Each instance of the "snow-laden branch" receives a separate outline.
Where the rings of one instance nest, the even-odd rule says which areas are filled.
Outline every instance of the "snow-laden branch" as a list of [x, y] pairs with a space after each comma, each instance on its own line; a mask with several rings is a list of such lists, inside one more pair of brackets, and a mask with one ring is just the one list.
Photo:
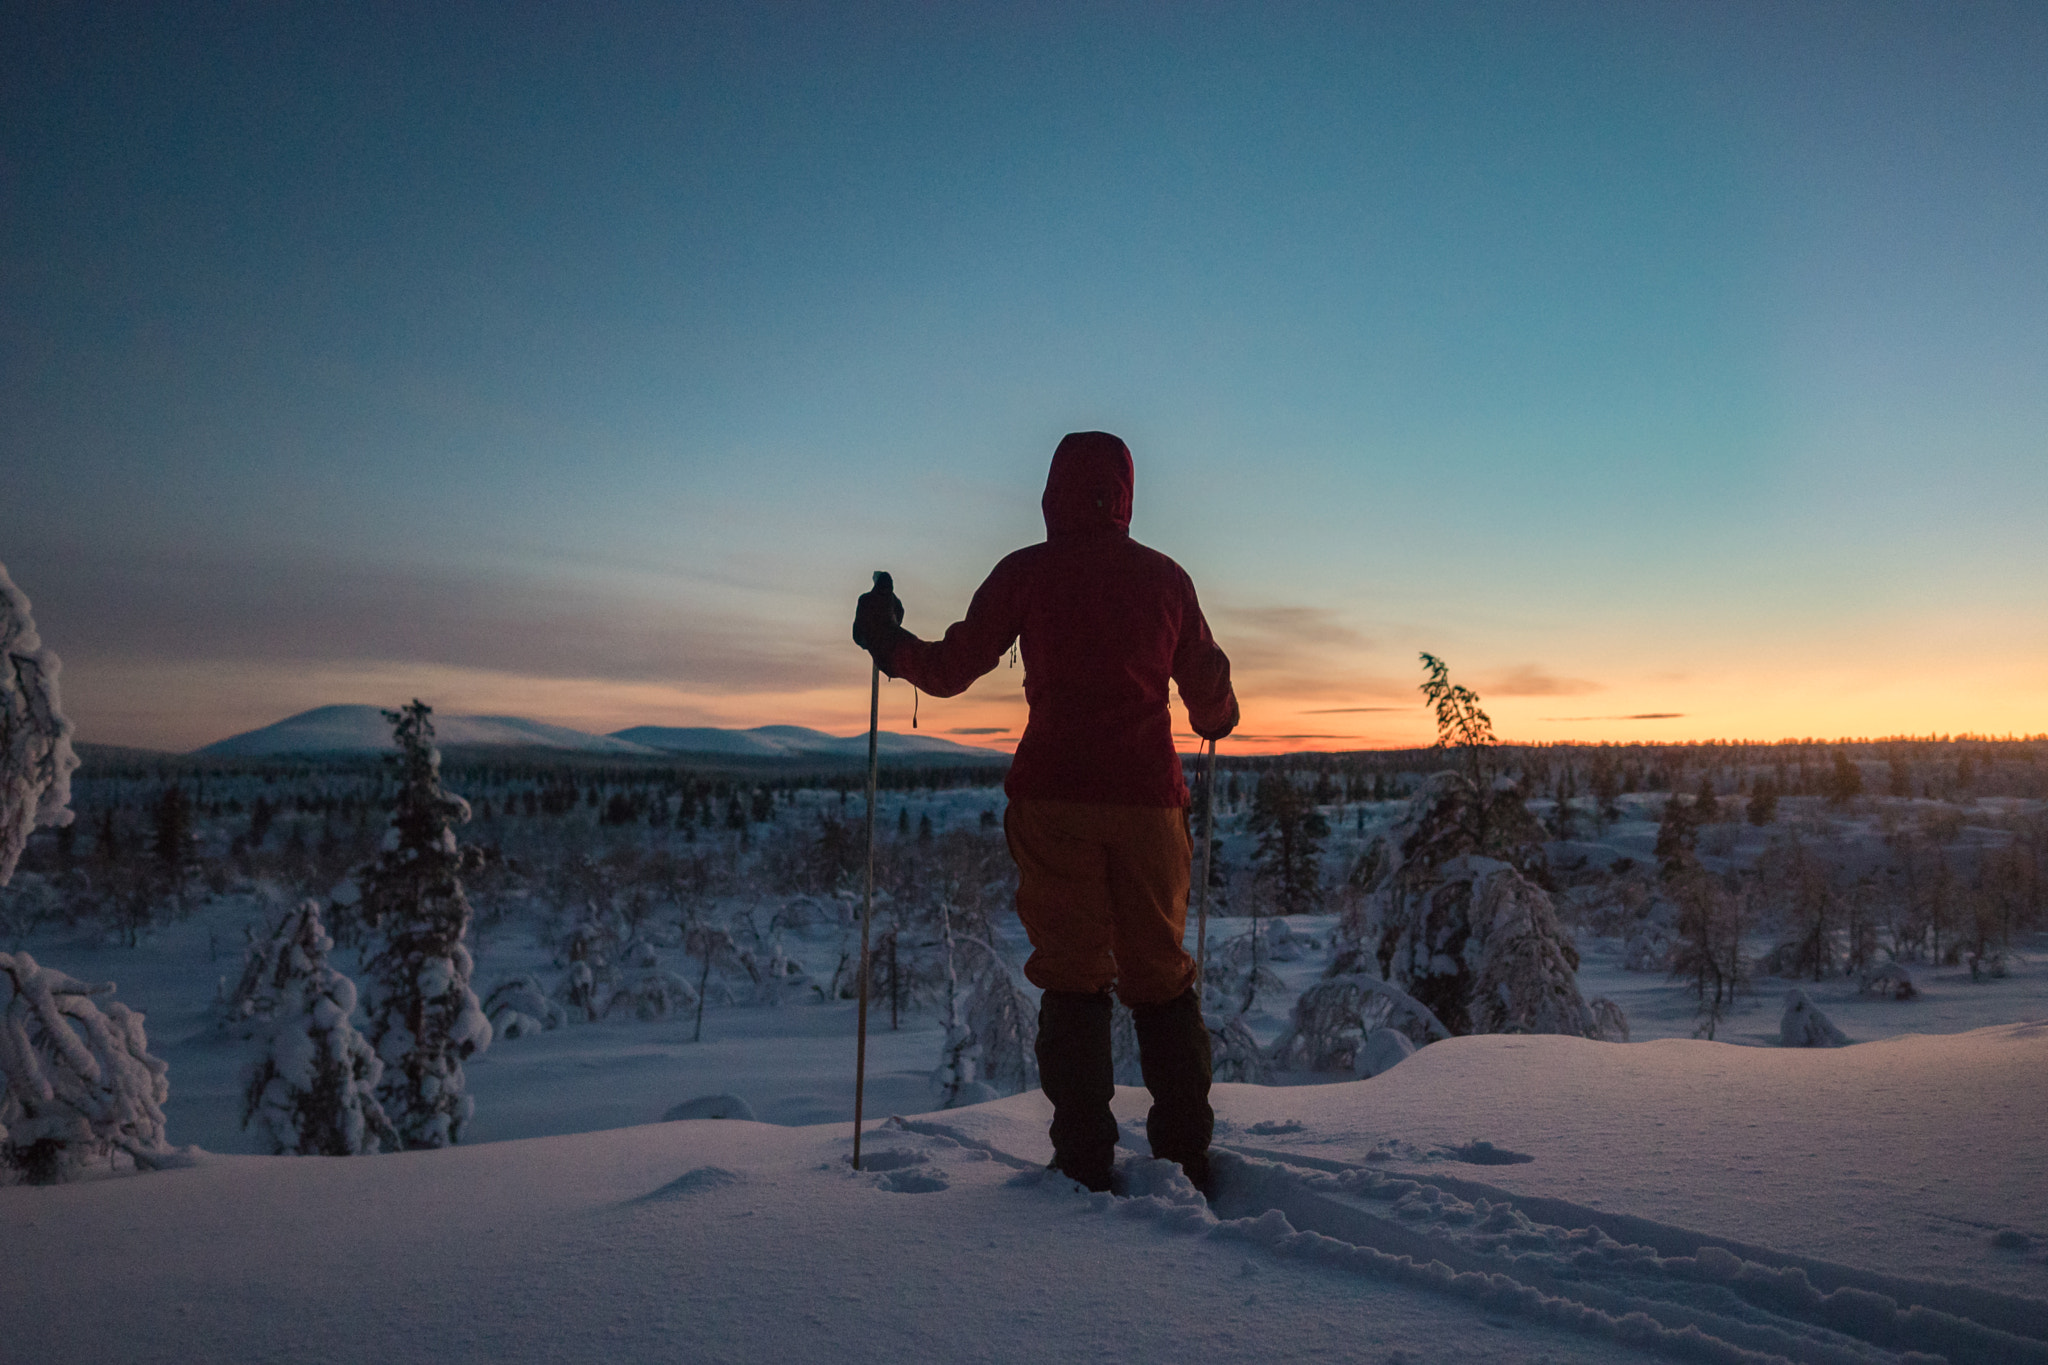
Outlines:
[[35, 1181], [59, 1180], [83, 1163], [119, 1149], [144, 1170], [179, 1163], [183, 1158], [167, 1146], [162, 1106], [168, 1097], [167, 1064], [148, 1054], [143, 1016], [110, 999], [103, 1010], [94, 997], [111, 994], [113, 984], [90, 984], [40, 965], [28, 953], [0, 954], [0, 985], [7, 989], [0, 1021], [0, 1155]]
[[72, 725], [61, 710], [58, 682], [60, 663], [55, 653], [42, 645], [31, 617], [30, 603], [0, 564], [0, 886], [8, 883], [32, 830], [38, 827], [70, 824], [70, 776], [79, 763], [71, 745]]

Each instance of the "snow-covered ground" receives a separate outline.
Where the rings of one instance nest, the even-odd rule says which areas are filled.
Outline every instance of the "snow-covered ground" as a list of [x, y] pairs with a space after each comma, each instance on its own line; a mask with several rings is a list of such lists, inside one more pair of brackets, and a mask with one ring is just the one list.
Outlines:
[[[1036, 1093], [939, 1113], [928, 1081], [943, 1039], [930, 1011], [872, 1016], [864, 1171], [850, 1169], [854, 1007], [799, 989], [782, 1006], [713, 1004], [703, 1019], [613, 1020], [498, 1042], [466, 1067], [478, 1112], [460, 1148], [359, 1159], [269, 1158], [240, 1126], [241, 1073], [255, 1046], [216, 1028], [213, 982], [234, 977], [253, 900], [231, 894], [125, 948], [83, 929], [41, 928], [24, 947], [71, 974], [116, 982], [171, 1068], [170, 1140], [205, 1149], [194, 1168], [0, 1192], [0, 1340], [5, 1360], [576, 1360], [1334, 1359], [1379, 1362], [1689, 1360], [2048, 1361], [2048, 935], [2024, 935], [2000, 979], [1916, 965], [1917, 1001], [1861, 999], [1847, 977], [1804, 986], [1856, 1045], [1811, 1051], [1775, 1047], [1784, 982], [1760, 980], [1710, 1042], [1694, 1041], [1692, 999], [1660, 973], [1624, 972], [1618, 943], [1582, 933], [1581, 989], [1622, 1003], [1636, 1041], [1623, 1045], [1553, 1037], [1476, 1037], [1437, 1043], [1372, 1081], [1218, 1087], [1222, 1191], [1213, 1209], [1143, 1152], [1144, 1091], [1121, 1090], [1128, 1192], [1094, 1197], [1044, 1176], [1046, 1104]], [[1271, 965], [1284, 985], [1248, 1021], [1268, 1041], [1323, 964], [1334, 915], [1290, 919], [1299, 950]], [[520, 971], [556, 972], [529, 916], [479, 928], [477, 985]], [[964, 789], [902, 798], [944, 829], [977, 823], [992, 794]], [[784, 931], [788, 954], [821, 980], [844, 947], [841, 926]], [[685, 1100], [735, 1094], [763, 1121], [659, 1121]], [[1655, 833], [1637, 802], [1590, 856], [1626, 857]], [[1354, 857], [1374, 823], [1338, 822], [1331, 864]], [[1225, 860], [1244, 863], [1249, 841], [1226, 824]], [[1248, 920], [1212, 920], [1212, 945], [1245, 931]]]
[[1110, 1360], [1620, 1361], [1637, 1359], [1895, 1361], [1915, 1350], [1959, 1362], [2048, 1359], [2048, 1029], [2037, 1023], [1799, 1053], [1681, 1040], [1625, 1045], [1546, 1037], [1475, 1037], [1432, 1046], [1378, 1079], [1308, 1089], [1218, 1088], [1223, 1192], [1211, 1210], [1168, 1168], [1141, 1159], [1143, 1091], [1120, 1091], [1129, 1194], [1093, 1196], [1042, 1174], [1046, 1104], [1037, 1094], [870, 1125], [856, 1174], [847, 1127], [693, 1120], [364, 1159], [207, 1156], [193, 1169], [0, 1192], [9, 1270], [0, 1288], [9, 1358], [25, 1361]]

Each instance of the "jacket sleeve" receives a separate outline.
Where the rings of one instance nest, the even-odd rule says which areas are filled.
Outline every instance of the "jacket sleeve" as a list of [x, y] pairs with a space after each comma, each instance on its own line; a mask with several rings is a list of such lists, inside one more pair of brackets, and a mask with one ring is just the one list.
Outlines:
[[1173, 659], [1172, 674], [1189, 715], [1191, 727], [1203, 739], [1221, 739], [1233, 731], [1240, 718], [1238, 703], [1231, 684], [1229, 658], [1213, 640], [1190, 580], [1180, 636]]
[[966, 617], [950, 626], [940, 640], [927, 642], [905, 630], [884, 660], [882, 669], [892, 677], [905, 679], [930, 696], [941, 698], [959, 695], [981, 676], [992, 670], [1017, 638], [1022, 624], [1021, 580], [1008, 559], [998, 565], [972, 597]]

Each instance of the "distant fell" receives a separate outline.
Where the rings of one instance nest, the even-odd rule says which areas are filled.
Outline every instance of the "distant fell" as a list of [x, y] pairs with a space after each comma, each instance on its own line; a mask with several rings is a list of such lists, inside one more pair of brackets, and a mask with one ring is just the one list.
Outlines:
[[[739, 758], [865, 760], [868, 740], [865, 734], [841, 737], [801, 726], [772, 725], [736, 730], [707, 727], [674, 727], [638, 726], [614, 732], [609, 737], [666, 753]], [[892, 759], [928, 762], [987, 764], [1008, 762], [1009, 755], [929, 736], [882, 733], [876, 742], [879, 753]]]
[[[379, 706], [345, 704], [319, 707], [200, 748], [195, 753], [212, 757], [261, 757], [296, 754], [327, 754], [388, 751], [394, 748], [390, 725]], [[434, 715], [435, 741], [442, 747], [510, 747], [627, 755], [649, 755], [655, 751], [629, 742], [516, 716]]]
[[[602, 736], [518, 716], [434, 715], [435, 741], [444, 749], [498, 748], [554, 751], [566, 754], [758, 763], [821, 763], [834, 767], [866, 762], [866, 734], [840, 737], [806, 727], [781, 725], [743, 728], [637, 726]], [[256, 758], [380, 753], [393, 751], [390, 726], [378, 706], [350, 704], [319, 707], [196, 749], [193, 756], [216, 758]], [[882, 759], [894, 765], [979, 766], [1007, 764], [1009, 755], [928, 736], [883, 733], [877, 741]]]

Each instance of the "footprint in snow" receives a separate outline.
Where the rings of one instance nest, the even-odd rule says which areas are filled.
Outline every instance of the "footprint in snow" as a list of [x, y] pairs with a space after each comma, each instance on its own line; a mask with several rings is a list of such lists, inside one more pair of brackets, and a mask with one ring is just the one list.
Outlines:
[[901, 1149], [883, 1149], [864, 1152], [861, 1161], [861, 1170], [869, 1172], [889, 1172], [920, 1164], [929, 1163], [930, 1155], [921, 1151]]
[[1433, 1154], [1469, 1164], [1482, 1165], [1507, 1165], [1533, 1162], [1536, 1158], [1532, 1155], [1499, 1148], [1487, 1141], [1475, 1140], [1457, 1148], [1441, 1149]]
[[862, 1174], [880, 1173], [875, 1188], [888, 1192], [916, 1194], [938, 1192], [950, 1188], [944, 1172], [930, 1165], [931, 1158], [928, 1152], [908, 1149], [884, 1149], [863, 1153], [861, 1167]]

